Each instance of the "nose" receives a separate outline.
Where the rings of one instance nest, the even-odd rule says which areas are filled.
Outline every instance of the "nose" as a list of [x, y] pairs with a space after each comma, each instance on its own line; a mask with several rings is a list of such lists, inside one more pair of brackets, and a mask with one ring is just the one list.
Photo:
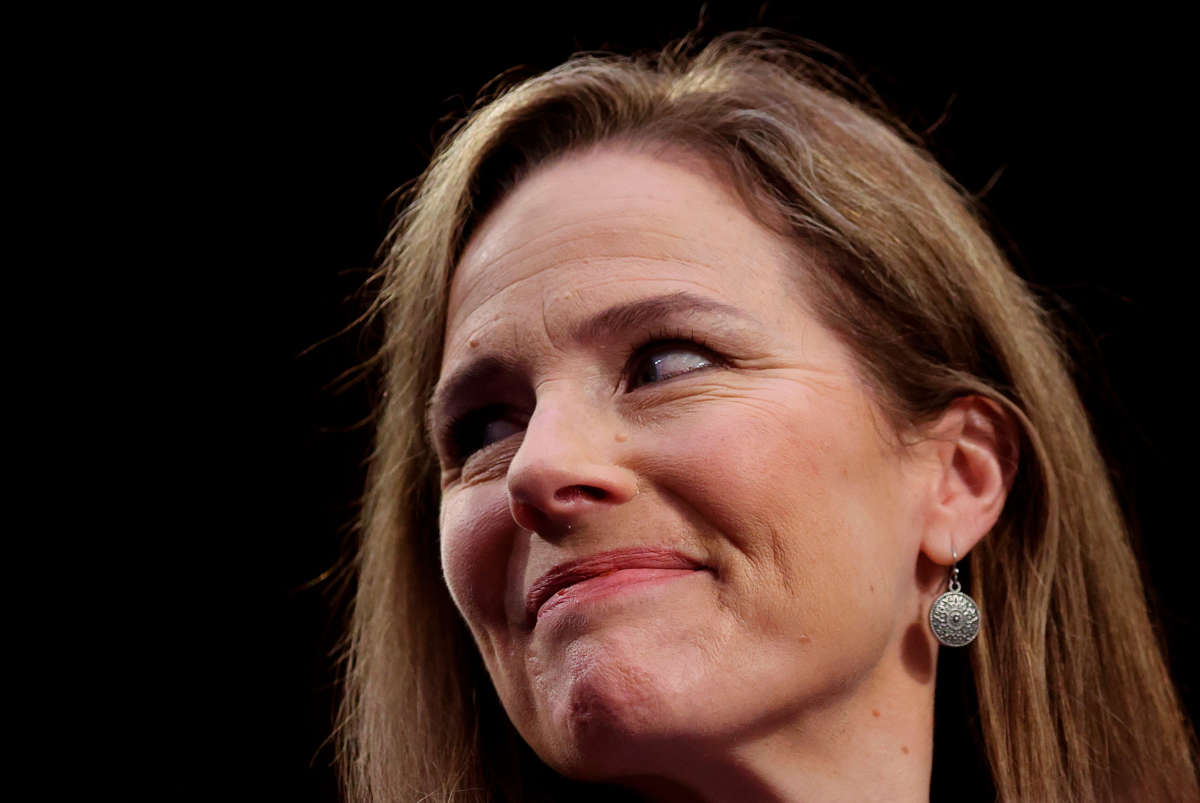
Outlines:
[[565, 530], [590, 514], [623, 504], [637, 495], [636, 474], [616, 461], [617, 442], [613, 426], [604, 424], [605, 417], [580, 406], [552, 400], [545, 400], [539, 403], [528, 423], [521, 445], [509, 466], [507, 477], [510, 509], [514, 521], [521, 527], [548, 537]]

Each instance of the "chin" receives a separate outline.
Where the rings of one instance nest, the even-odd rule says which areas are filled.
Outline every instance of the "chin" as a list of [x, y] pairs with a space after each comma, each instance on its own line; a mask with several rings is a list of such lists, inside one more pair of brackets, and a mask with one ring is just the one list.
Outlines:
[[565, 776], [585, 780], [602, 780], [636, 773], [658, 763], [661, 750], [670, 745], [677, 749], [695, 733], [695, 697], [692, 692], [694, 670], [680, 671], [684, 667], [696, 667], [697, 656], [686, 645], [672, 646], [650, 632], [609, 632], [573, 640], [560, 654], [560, 659], [533, 680], [537, 695], [533, 709], [539, 712], [536, 738], [530, 739], [544, 759]]

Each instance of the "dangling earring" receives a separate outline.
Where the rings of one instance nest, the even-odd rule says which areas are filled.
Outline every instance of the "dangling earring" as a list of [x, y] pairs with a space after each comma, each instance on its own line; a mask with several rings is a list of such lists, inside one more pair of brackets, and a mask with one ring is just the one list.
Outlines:
[[967, 646], [977, 635], [980, 627], [980, 615], [977, 605], [971, 597], [961, 591], [961, 585], [958, 580], [957, 553], [952, 549], [954, 564], [950, 572], [949, 590], [937, 597], [930, 608], [929, 621], [931, 629], [941, 644], [953, 647]]

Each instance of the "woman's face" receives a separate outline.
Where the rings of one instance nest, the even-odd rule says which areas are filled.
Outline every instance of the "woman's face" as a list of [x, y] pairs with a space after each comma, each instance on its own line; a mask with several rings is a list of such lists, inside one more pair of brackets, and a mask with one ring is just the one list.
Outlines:
[[610, 147], [566, 157], [525, 179], [475, 233], [452, 279], [441, 377], [430, 415], [442, 463], [441, 547], [446, 583], [471, 629], [511, 721], [543, 758], [568, 776], [625, 779], [668, 765], [673, 750], [693, 757], [757, 740], [786, 738], [813, 710], [866, 692], [921, 610], [915, 579], [929, 474], [898, 448], [843, 345], [808, 310], [796, 276], [811, 267], [758, 222], [698, 159]]

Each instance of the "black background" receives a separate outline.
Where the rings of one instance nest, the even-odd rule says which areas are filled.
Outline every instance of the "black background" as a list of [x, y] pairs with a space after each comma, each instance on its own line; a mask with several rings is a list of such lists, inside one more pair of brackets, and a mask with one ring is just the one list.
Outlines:
[[[151, 188], [142, 207], [160, 239], [164, 292], [181, 304], [159, 307], [195, 359], [179, 382], [199, 408], [182, 423], [173, 411], [153, 418], [165, 452], [198, 455], [185, 479], [185, 538], [160, 551], [172, 570], [159, 574], [165, 602], [144, 614], [174, 645], [156, 693], [174, 727], [188, 732], [164, 751], [168, 783], [177, 793], [211, 786], [269, 799], [336, 800], [328, 738], [337, 694], [331, 652], [344, 624], [336, 585], [320, 579], [345, 556], [369, 447], [369, 384], [344, 386], [336, 377], [370, 355], [371, 333], [341, 333], [365, 307], [359, 290], [395, 209], [390, 193], [420, 173], [447, 118], [461, 114], [484, 83], [508, 67], [550, 68], [577, 50], [655, 48], [698, 27], [698, 2], [555, 7], [430, 5], [369, 16], [348, 12], [200, 13], [159, 21], [152, 40], [114, 58], [145, 91], [137, 96]], [[1177, 678], [1191, 711], [1197, 711], [1196, 608], [1190, 592], [1190, 456], [1196, 450], [1188, 384], [1195, 338], [1190, 332], [1192, 136], [1185, 122], [1191, 95], [1176, 20], [1149, 15], [1051, 19], [1032, 12], [973, 11], [882, 16], [863, 8], [837, 14], [798, 3], [709, 3], [704, 30], [713, 33], [762, 23], [803, 36], [845, 55], [914, 130], [942, 121], [927, 139], [934, 154], [970, 192], [983, 191], [994, 230], [1021, 274], [1047, 295], [1072, 334], [1078, 377], [1125, 506], [1134, 521]], [[145, 353], [163, 357], [184, 344], [146, 332]], [[178, 599], [183, 616], [164, 614]]]

